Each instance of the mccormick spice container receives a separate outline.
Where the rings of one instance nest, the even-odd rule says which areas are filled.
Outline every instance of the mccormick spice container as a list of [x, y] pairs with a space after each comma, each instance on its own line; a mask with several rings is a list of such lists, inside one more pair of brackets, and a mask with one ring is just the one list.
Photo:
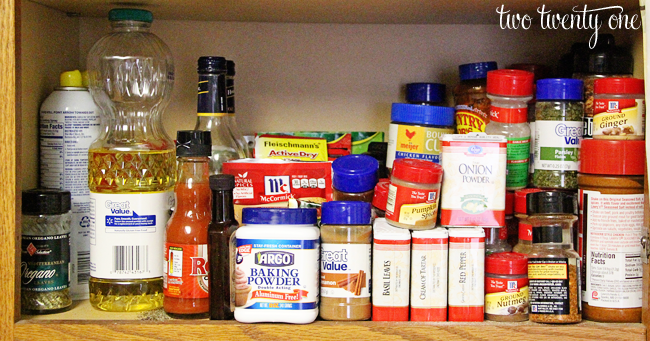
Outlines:
[[516, 322], [528, 320], [528, 277], [527, 273], [528, 259], [526, 255], [512, 252], [505, 252], [488, 255], [485, 261], [485, 319], [494, 321], [505, 322]]
[[507, 141], [504, 136], [496, 135], [486, 135], [482, 133], [473, 133], [465, 135], [446, 135], [443, 141], [443, 158], [442, 165], [445, 175], [443, 181], [441, 199], [441, 226], [469, 226], [500, 227], [505, 226], [506, 147]]
[[34, 189], [22, 191], [22, 236], [21, 259], [21, 302], [22, 312], [26, 314], [45, 314], [61, 312], [70, 309], [72, 305], [72, 300], [70, 294], [70, 248], [71, 196], [70, 192], [52, 189]]
[[497, 62], [486, 62], [474, 63], [459, 65], [460, 84], [454, 88], [453, 92], [455, 104], [456, 118], [456, 128], [458, 134], [465, 134], [473, 132], [485, 132], [485, 127], [490, 121], [489, 115], [490, 101], [486, 94], [487, 76], [488, 71], [497, 70]]
[[406, 86], [406, 101], [411, 104], [428, 105], [433, 105], [435, 106], [444, 105], [446, 93], [446, 88], [445, 84], [435, 83], [408, 83]]
[[414, 104], [392, 103], [391, 122], [389, 127], [388, 148], [386, 166], [392, 170], [394, 160], [406, 158], [426, 160], [439, 163], [440, 157], [441, 138], [446, 134], [453, 134], [454, 109], [450, 107], [418, 105]]
[[378, 172], [379, 164], [377, 160], [371, 156], [360, 154], [341, 156], [332, 162], [332, 174], [333, 197], [335, 201], [359, 201], [372, 202], [374, 192], [374, 188], [378, 180]]
[[236, 232], [237, 251], [236, 256], [236, 266], [234, 280], [236, 284], [235, 299], [236, 303], [235, 318], [238, 322], [249, 323], [258, 322], [311, 323], [318, 317], [319, 283], [320, 234], [316, 224], [317, 209], [263, 208], [243, 208], [243, 225]]
[[645, 103], [644, 82], [642, 79], [630, 78], [606, 78], [594, 80], [594, 104], [593, 127], [593, 138], [600, 139], [612, 139], [631, 140], [644, 139], [645, 135]]
[[537, 81], [537, 101], [536, 105], [535, 144], [533, 185], [538, 188], [576, 190], [577, 186], [578, 154], [582, 138], [583, 128], [582, 120], [583, 116], [582, 87], [582, 81], [574, 79], [545, 79]]
[[409, 321], [409, 283], [411, 235], [408, 230], [394, 227], [388, 224], [384, 218], [378, 218], [374, 220], [373, 237], [373, 272], [372, 295], [373, 299], [372, 316], [372, 321]]
[[602, 322], [632, 322], [637, 323], [641, 321], [642, 292], [643, 287], [642, 272], [642, 263], [643, 251], [639, 242], [643, 233], [644, 205], [644, 188], [645, 152], [644, 141], [598, 140], [582, 140], [580, 171], [578, 177], [580, 208], [580, 229], [579, 252], [582, 256], [584, 277], [582, 285], [583, 315], [585, 319]]
[[432, 230], [412, 232], [411, 284], [410, 315], [410, 321], [447, 321], [448, 253], [448, 246], [449, 234], [446, 228], [439, 227]]
[[371, 214], [371, 204], [366, 202], [350, 201], [335, 201], [322, 203], [321, 228], [321, 268], [320, 317], [326, 320], [352, 321], [367, 320], [371, 317], [370, 286], [371, 276], [371, 249], [372, 237]]
[[436, 223], [440, 193], [440, 185], [443, 173], [441, 166], [430, 161], [410, 159], [397, 159], [394, 164], [386, 207], [386, 221], [393, 226], [409, 229], [421, 230], [434, 228]]
[[479, 227], [473, 228], [449, 228], [449, 258], [448, 321], [484, 321], [484, 269], [485, 251], [484, 247], [485, 237], [483, 229]]
[[504, 135], [507, 139], [507, 157], [506, 190], [514, 190], [527, 187], [528, 181], [528, 168], [530, 152], [530, 127], [527, 121], [528, 102], [533, 96], [533, 73], [519, 70], [496, 70], [488, 72], [487, 85], [487, 96], [491, 99], [490, 120], [485, 129], [485, 134], [496, 135]]

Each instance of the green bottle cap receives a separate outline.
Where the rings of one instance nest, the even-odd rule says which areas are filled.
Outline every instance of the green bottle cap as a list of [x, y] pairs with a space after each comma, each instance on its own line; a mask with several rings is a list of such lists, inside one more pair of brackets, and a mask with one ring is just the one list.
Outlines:
[[153, 20], [153, 16], [151, 12], [147, 10], [137, 9], [128, 9], [122, 8], [120, 9], [113, 9], [109, 11], [109, 20], [112, 21], [125, 21], [125, 20], [146, 22], [151, 23]]
[[80, 71], [79, 70], [75, 70], [73, 71], [68, 71], [61, 73], [60, 78], [60, 86], [63, 87], [81, 87], [82, 85], [82, 76]]

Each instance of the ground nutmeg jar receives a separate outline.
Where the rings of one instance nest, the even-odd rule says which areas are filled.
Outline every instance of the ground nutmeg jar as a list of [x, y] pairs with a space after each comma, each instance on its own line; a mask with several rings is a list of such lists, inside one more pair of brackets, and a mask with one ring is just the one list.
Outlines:
[[493, 253], [485, 258], [485, 319], [494, 321], [505, 322], [516, 322], [528, 320], [528, 277], [527, 273], [528, 259], [526, 255], [512, 252]]

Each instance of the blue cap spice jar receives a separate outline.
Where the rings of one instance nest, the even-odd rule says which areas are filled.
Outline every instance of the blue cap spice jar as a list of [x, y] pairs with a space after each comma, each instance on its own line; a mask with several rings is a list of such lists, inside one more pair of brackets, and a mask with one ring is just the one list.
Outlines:
[[333, 191], [333, 197], [335, 201], [357, 201], [372, 202], [374, 192], [374, 188], [378, 181], [378, 172], [379, 164], [377, 160], [371, 156], [360, 154], [353, 154], [337, 158], [332, 164], [333, 178], [332, 177]]

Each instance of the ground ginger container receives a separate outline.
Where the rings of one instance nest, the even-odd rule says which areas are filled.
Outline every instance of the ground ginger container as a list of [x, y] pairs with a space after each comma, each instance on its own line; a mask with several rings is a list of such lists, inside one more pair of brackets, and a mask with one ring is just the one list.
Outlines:
[[641, 140], [645, 138], [645, 101], [644, 80], [633, 78], [603, 78], [594, 81], [594, 93], [593, 138], [598, 139]]
[[410, 159], [399, 159], [394, 162], [386, 208], [386, 221], [396, 227], [417, 230], [431, 229], [435, 227], [437, 216], [440, 191], [440, 186], [442, 179], [443, 171], [441, 166], [430, 161]]
[[494, 253], [485, 258], [485, 319], [494, 321], [505, 322], [516, 322], [528, 320], [528, 275], [527, 273], [528, 259], [526, 255], [513, 252]]
[[644, 189], [645, 151], [644, 140], [600, 140], [582, 140], [580, 172], [578, 176], [579, 196], [581, 210], [579, 229], [579, 253], [582, 257], [583, 263], [584, 282], [582, 283], [583, 317], [589, 320], [601, 322], [626, 322], [637, 323], [641, 321], [643, 279], [642, 281], [642, 247], [639, 242], [642, 236], [644, 213]]
[[352, 201], [333, 201], [322, 203], [321, 230], [321, 278], [320, 317], [325, 320], [352, 321], [366, 320], [370, 319], [372, 306], [370, 300], [372, 226], [371, 225], [371, 204], [366, 202]]

